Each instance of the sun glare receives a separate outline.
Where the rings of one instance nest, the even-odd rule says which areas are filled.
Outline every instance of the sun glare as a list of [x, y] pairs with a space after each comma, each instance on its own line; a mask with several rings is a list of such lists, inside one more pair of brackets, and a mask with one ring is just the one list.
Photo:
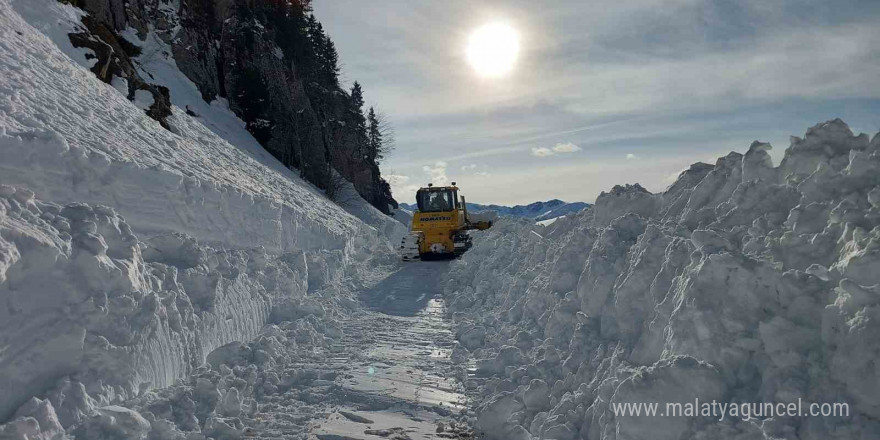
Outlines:
[[470, 64], [480, 76], [491, 77], [500, 77], [510, 72], [515, 64], [519, 51], [519, 35], [515, 29], [508, 25], [500, 23], [495, 23], [482, 26], [474, 31], [470, 36], [467, 49], [467, 57]]

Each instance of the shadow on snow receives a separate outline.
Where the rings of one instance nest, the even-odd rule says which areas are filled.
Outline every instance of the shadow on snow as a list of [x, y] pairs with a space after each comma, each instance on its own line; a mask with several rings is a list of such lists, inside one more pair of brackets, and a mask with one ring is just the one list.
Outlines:
[[412, 263], [404, 263], [401, 269], [371, 288], [361, 292], [360, 299], [368, 308], [385, 314], [397, 316], [414, 316], [425, 309], [430, 300], [441, 293], [440, 283], [444, 280], [443, 274], [448, 270], [449, 261], [423, 261]]

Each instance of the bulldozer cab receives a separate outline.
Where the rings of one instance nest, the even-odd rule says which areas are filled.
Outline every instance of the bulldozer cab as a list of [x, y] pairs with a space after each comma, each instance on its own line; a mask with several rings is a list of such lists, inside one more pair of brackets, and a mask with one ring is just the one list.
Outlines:
[[430, 187], [420, 189], [416, 194], [418, 208], [420, 212], [425, 213], [448, 212], [458, 208], [459, 204], [457, 188], [453, 187]]
[[464, 197], [459, 197], [459, 189], [453, 181], [451, 186], [435, 187], [431, 184], [418, 190], [416, 196], [418, 210], [413, 214], [411, 233], [402, 238], [400, 249], [401, 258], [405, 261], [411, 261], [436, 258], [452, 258], [460, 256], [472, 246], [472, 241], [468, 231], [489, 229], [492, 225], [490, 221], [470, 222]]

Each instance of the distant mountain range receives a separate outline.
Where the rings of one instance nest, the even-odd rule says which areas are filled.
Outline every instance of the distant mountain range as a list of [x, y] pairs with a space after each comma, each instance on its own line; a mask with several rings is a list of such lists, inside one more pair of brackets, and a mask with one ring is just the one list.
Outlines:
[[[479, 212], [494, 211], [500, 216], [524, 218], [532, 219], [536, 221], [548, 220], [569, 214], [577, 212], [587, 207], [592, 206], [588, 203], [580, 202], [569, 203], [556, 199], [543, 202], [537, 202], [526, 205], [507, 206], [499, 205], [486, 205], [471, 203], [467, 203], [468, 210], [475, 213]], [[400, 203], [400, 207], [407, 210], [414, 211], [418, 208], [415, 204]]]

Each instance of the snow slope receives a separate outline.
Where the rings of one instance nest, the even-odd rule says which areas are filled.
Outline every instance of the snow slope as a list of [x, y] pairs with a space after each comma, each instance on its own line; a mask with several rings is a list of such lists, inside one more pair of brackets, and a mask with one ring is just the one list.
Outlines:
[[[141, 231], [164, 230], [182, 231], [196, 238], [245, 246], [263, 246], [274, 250], [311, 249], [339, 246], [362, 225], [354, 218], [341, 214], [322, 194], [262, 152], [240, 122], [219, 104], [197, 106], [204, 116], [194, 120], [177, 107], [169, 120], [172, 133], [145, 119], [143, 112], [110, 86], [97, 81], [90, 72], [73, 64], [51, 41], [37, 34], [11, 9], [8, 0], [4, 4], [3, 52], [4, 92], [2, 155], [3, 183], [25, 185], [34, 189], [40, 197], [57, 201], [77, 201], [109, 204], [121, 212]], [[42, 30], [76, 15], [61, 5], [45, 5], [43, 10], [51, 14], [36, 14], [32, 3], [16, 0], [15, 7], [31, 12], [27, 17]], [[174, 86], [173, 101], [192, 103], [196, 87], [172, 72], [175, 67], [155, 61], [162, 66], [154, 69], [167, 84]], [[49, 32], [59, 46], [69, 45], [63, 32]], [[235, 147], [204, 126], [214, 127], [221, 134], [237, 143]], [[180, 206], [180, 200], [191, 201], [190, 206]], [[302, 233], [314, 228], [321, 233]], [[205, 125], [198, 119], [209, 119]]]
[[[746, 154], [730, 153], [712, 165], [696, 163], [662, 194], [651, 194], [636, 185], [619, 186], [599, 197], [594, 207], [541, 228], [528, 221], [504, 220], [475, 239], [475, 246], [451, 269], [445, 291], [461, 345], [477, 358], [471, 389], [481, 402], [475, 427], [491, 439], [788, 439], [837, 439], [876, 438], [880, 432], [880, 368], [880, 172], [880, 136], [854, 135], [842, 121], [834, 120], [810, 128], [804, 138], [794, 138], [778, 168], [772, 165], [766, 144], [755, 142]], [[702, 402], [846, 403], [850, 413], [843, 417], [729, 417], [725, 418], [624, 416], [613, 413], [614, 403], [686, 403], [698, 398]]]
[[[406, 228], [357, 199], [349, 201], [345, 211], [255, 147], [246, 131], [219, 105], [195, 119], [176, 106], [168, 120], [172, 129], [168, 132], [113, 87], [94, 78], [82, 51], [71, 48], [65, 33], [75, 28], [79, 15], [74, 8], [49, 0], [0, 0], [0, 300], [0, 424], [19, 412], [11, 432], [42, 432], [32, 425], [41, 420], [43, 438], [51, 438], [58, 426], [73, 426], [99, 407], [137, 397], [151, 389], [167, 387], [202, 364], [210, 352], [233, 341], [248, 341], [257, 336], [280, 306], [296, 308], [316, 291], [323, 307], [345, 310], [356, 302], [338, 285], [345, 274], [393, 259], [392, 244]], [[112, 408], [103, 410], [112, 420], [128, 418], [137, 427], [140, 416], [122, 415]], [[47, 400], [28, 400], [41, 395]]]

